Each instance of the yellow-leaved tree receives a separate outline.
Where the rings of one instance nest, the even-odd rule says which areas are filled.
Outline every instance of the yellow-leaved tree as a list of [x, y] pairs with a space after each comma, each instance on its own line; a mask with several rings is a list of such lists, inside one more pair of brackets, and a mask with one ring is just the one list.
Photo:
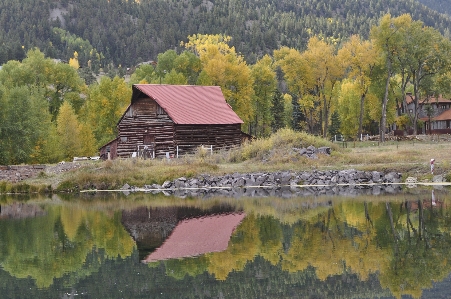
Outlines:
[[271, 121], [273, 117], [271, 114], [272, 98], [277, 85], [276, 74], [274, 70], [272, 57], [265, 55], [262, 59], [258, 60], [256, 64], [251, 67], [252, 75], [254, 79], [254, 93], [253, 102], [255, 114], [252, 123], [253, 130], [250, 133], [258, 137], [267, 136], [271, 133]]
[[359, 127], [359, 116], [360, 110], [359, 106], [360, 100], [360, 86], [356, 81], [347, 79], [342, 82], [341, 88], [341, 92], [340, 92], [338, 109], [340, 117], [341, 123], [340, 131], [346, 136], [352, 138], [357, 135]]
[[285, 79], [291, 92], [298, 97], [299, 106], [305, 117], [309, 132], [314, 133], [315, 128], [321, 127], [321, 133], [325, 136], [328, 130], [328, 125], [332, 104], [337, 100], [336, 87], [337, 84], [344, 74], [344, 67], [336, 55], [334, 46], [313, 36], [308, 43], [307, 49], [301, 53], [294, 49], [284, 47], [279, 50], [274, 51], [274, 57], [284, 73]]
[[96, 154], [97, 152], [96, 142], [91, 128], [88, 124], [84, 123], [80, 123], [79, 128], [80, 137], [81, 153], [79, 153], [83, 156], [92, 156]]
[[116, 125], [122, 115], [130, 102], [131, 94], [131, 90], [127, 85], [123, 78], [116, 77], [112, 79], [106, 76], [101, 79], [100, 83], [91, 85], [89, 88], [88, 97], [82, 109], [83, 120], [86, 125], [88, 125], [96, 141], [96, 147], [99, 147], [116, 137], [117, 133]]
[[78, 54], [75, 50], [74, 55], [74, 57], [69, 59], [69, 65], [74, 68], [77, 69], [79, 69], [80, 65], [79, 67]]
[[313, 84], [314, 80], [311, 70], [299, 51], [287, 47], [283, 47], [280, 49], [273, 52], [277, 67], [280, 67], [284, 74], [284, 78], [287, 84], [289, 90], [298, 100], [299, 104], [299, 108], [306, 118], [311, 121], [316, 120], [318, 115], [314, 108], [310, 97], [308, 97], [308, 88]]
[[254, 108], [252, 104], [252, 97], [254, 93], [253, 86], [254, 83], [251, 71], [241, 55], [237, 54], [234, 47], [229, 47], [228, 42], [232, 39], [228, 36], [220, 35], [207, 35], [197, 34], [188, 37], [188, 42], [183, 45], [192, 51], [201, 58], [202, 70], [199, 76], [197, 83], [203, 85], [213, 85], [220, 86], [227, 102], [245, 123], [249, 123], [254, 115]]
[[313, 77], [313, 81], [310, 81], [308, 87], [309, 93], [313, 99], [314, 105], [320, 112], [320, 120], [322, 128], [322, 133], [323, 137], [326, 137], [330, 115], [331, 106], [337, 99], [336, 90], [336, 86], [342, 78], [344, 74], [344, 66], [339, 59], [335, 52], [335, 47], [331, 44], [319, 39], [316, 36], [309, 39], [307, 50], [302, 55], [308, 66]]
[[64, 102], [60, 108], [59, 113], [57, 117], [57, 133], [64, 159], [71, 159], [81, 153], [81, 148], [79, 127], [79, 123], [76, 115], [72, 107], [68, 102]]
[[371, 41], [364, 41], [358, 35], [353, 35], [338, 52], [338, 57], [347, 68], [348, 72], [347, 74], [348, 78], [355, 80], [360, 94], [359, 113], [359, 127], [358, 132], [359, 136], [362, 134], [365, 102], [371, 83], [371, 77], [374, 69], [377, 64], [380, 63], [380, 56], [378, 50], [373, 45]]

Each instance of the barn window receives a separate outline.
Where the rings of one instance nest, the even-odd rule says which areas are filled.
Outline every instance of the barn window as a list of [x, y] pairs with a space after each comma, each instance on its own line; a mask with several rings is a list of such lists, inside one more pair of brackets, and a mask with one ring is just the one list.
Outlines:
[[163, 108], [161, 106], [157, 105], [157, 115], [161, 115], [166, 113], [165, 112]]
[[128, 139], [126, 136], [125, 137], [121, 137], [121, 141], [122, 143], [126, 143]]
[[152, 134], [146, 134], [145, 136], [144, 134], [143, 140], [143, 144], [145, 145], [149, 145], [155, 142], [155, 136]]

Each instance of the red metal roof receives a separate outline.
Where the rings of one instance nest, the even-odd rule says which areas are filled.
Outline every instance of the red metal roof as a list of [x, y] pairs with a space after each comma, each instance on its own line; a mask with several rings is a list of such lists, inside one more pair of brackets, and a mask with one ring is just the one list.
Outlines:
[[168, 114], [175, 124], [241, 124], [243, 122], [227, 103], [219, 86], [205, 86], [183, 85], [148, 84], [136, 84], [132, 86], [156, 101]]
[[162, 260], [187, 257], [192, 257], [211, 252], [218, 252], [226, 250], [232, 233], [245, 217], [244, 213], [236, 214], [219, 215], [185, 220], [179, 223], [168, 238], [163, 244], [142, 261], [146, 263]]

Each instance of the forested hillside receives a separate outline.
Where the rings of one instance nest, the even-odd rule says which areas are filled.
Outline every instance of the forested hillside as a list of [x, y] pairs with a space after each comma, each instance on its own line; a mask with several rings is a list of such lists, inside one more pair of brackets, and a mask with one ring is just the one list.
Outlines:
[[96, 154], [98, 148], [117, 136], [116, 125], [129, 103], [132, 83], [219, 85], [226, 100], [244, 122], [241, 130], [257, 137], [265, 137], [285, 127], [328, 137], [341, 134], [352, 140], [365, 133], [379, 134], [383, 142], [388, 128], [395, 123], [398, 128], [417, 131], [425, 125], [417, 113], [406, 112], [405, 92], [413, 92], [416, 108], [421, 98], [451, 94], [451, 63], [450, 18], [426, 8], [417, 1], [407, 0], [332, 0], [247, 0], [192, 0], [183, 2], [172, 0], [143, 0], [136, 2], [121, 0], [81, 0], [77, 2], [41, 0], [0, 0], [0, 164], [47, 163]]
[[[368, 38], [370, 29], [383, 14], [390, 13], [393, 17], [409, 12], [414, 20], [421, 20], [428, 26], [432, 26], [448, 36], [451, 25], [451, 19], [429, 9], [415, 0], [306, 0], [301, 2], [294, 0], [188, 0], [184, 1], [172, 0], [147, 0], [135, 1], [113, 0], [86, 0], [72, 1], [62, 0], [58, 2], [51, 0], [0, 0], [0, 65], [11, 59], [21, 60], [29, 48], [38, 47], [47, 56], [68, 61], [77, 50], [79, 63], [82, 67], [89, 66], [94, 70], [107, 65], [130, 67], [144, 61], [155, 60], [157, 55], [169, 49], [179, 49], [181, 41], [185, 41], [188, 35], [199, 33], [204, 34], [224, 34], [232, 37], [231, 45], [250, 63], [254, 63], [259, 57], [283, 46], [304, 49], [310, 36], [318, 36], [326, 38], [329, 42], [336, 43], [353, 34], [359, 34], [364, 38]], [[436, 0], [433, 5], [441, 9], [445, 4], [439, 7], [440, 1]], [[421, 0], [429, 3], [433, 7], [432, 0]]]
[[419, 0], [421, 3], [432, 9], [445, 14], [451, 15], [451, 1], [447, 0]]

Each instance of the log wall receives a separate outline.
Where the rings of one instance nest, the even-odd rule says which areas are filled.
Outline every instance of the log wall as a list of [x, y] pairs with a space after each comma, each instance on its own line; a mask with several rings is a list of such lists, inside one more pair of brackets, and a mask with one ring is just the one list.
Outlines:
[[228, 148], [240, 145], [242, 140], [240, 124], [228, 124], [226, 125], [175, 125], [174, 135], [175, 145], [184, 151], [191, 151], [200, 146], [213, 146], [213, 150], [217, 150], [223, 148]]
[[177, 151], [177, 145], [179, 148], [179, 154], [191, 152], [200, 146], [213, 146], [214, 150], [240, 145], [242, 140], [241, 128], [240, 124], [214, 125], [178, 125], [173, 122], [167, 114], [156, 102], [149, 98], [140, 98], [135, 101], [132, 104], [124, 114], [118, 125], [118, 131], [117, 146], [115, 156], [123, 158], [131, 157], [134, 152], [138, 152], [138, 146], [141, 150], [146, 145], [150, 154], [154, 152], [156, 157], [166, 156], [169, 151], [170, 156], [175, 156]]
[[132, 153], [138, 151], [138, 145], [141, 146], [147, 145], [150, 152], [155, 152], [155, 156], [164, 156], [167, 152], [174, 153], [174, 143], [173, 139], [174, 133], [174, 124], [167, 114], [162, 109], [158, 109], [157, 103], [150, 99], [139, 99], [132, 104], [118, 125], [118, 129], [119, 133], [117, 153], [118, 157], [131, 157]]

